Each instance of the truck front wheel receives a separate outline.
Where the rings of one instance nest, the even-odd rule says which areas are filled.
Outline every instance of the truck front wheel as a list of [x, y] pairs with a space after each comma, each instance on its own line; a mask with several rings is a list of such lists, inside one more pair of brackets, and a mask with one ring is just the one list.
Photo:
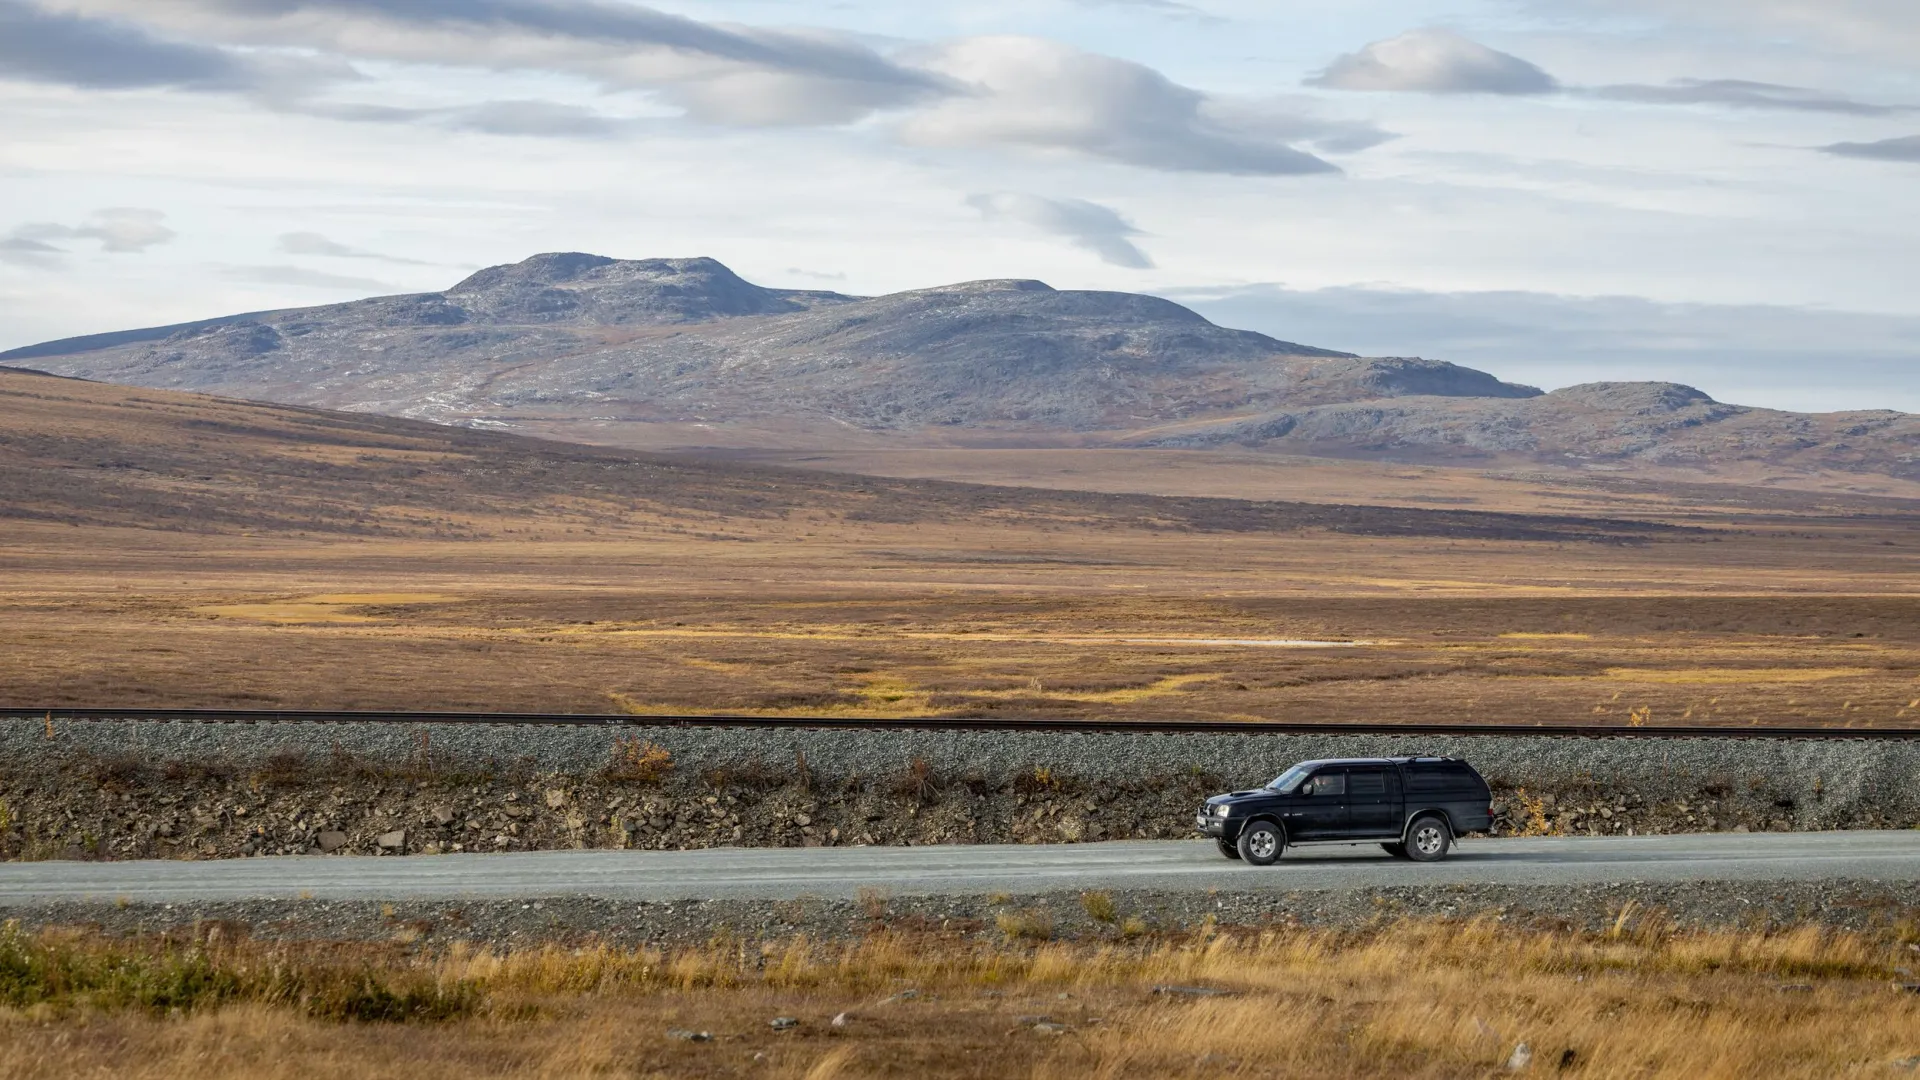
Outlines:
[[1238, 851], [1241, 858], [1250, 865], [1263, 866], [1270, 865], [1278, 859], [1285, 846], [1285, 837], [1277, 824], [1266, 821], [1255, 821], [1242, 828], [1238, 841]]
[[1225, 857], [1232, 860], [1240, 860], [1241, 856], [1236, 843], [1228, 840], [1223, 837], [1216, 837], [1216, 846], [1220, 853]]

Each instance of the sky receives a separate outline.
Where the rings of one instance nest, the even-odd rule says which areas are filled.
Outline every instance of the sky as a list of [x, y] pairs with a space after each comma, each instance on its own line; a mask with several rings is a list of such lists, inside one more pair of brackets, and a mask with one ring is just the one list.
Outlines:
[[1149, 292], [1180, 300], [1220, 322], [1326, 348], [1451, 360], [1545, 388], [1617, 378], [1685, 381], [1724, 401], [1805, 410], [1920, 408], [1920, 9], [1912, 0], [1021, 0], [658, 0], [0, 0], [0, 349], [72, 335], [449, 286], [478, 267], [569, 249], [627, 258], [711, 255], [760, 285], [872, 294], [982, 278], [1040, 278], [1057, 287]]

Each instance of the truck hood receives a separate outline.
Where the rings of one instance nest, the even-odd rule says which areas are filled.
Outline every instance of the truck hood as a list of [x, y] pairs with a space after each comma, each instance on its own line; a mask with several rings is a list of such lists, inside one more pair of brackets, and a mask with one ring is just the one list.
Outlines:
[[1258, 788], [1216, 795], [1207, 799], [1206, 805], [1233, 804], [1244, 802], [1288, 797], [1285, 793], [1265, 788]]

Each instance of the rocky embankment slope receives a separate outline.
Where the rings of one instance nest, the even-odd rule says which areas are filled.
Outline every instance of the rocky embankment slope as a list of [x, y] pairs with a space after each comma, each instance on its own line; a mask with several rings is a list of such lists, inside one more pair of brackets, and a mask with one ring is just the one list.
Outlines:
[[[303, 854], [385, 855], [593, 848], [669, 850], [726, 846], [919, 845], [961, 843], [1070, 843], [1117, 839], [1175, 839], [1191, 836], [1193, 808], [1228, 785], [1217, 778], [1189, 776], [1111, 784], [1050, 775], [998, 785], [919, 781], [910, 773], [859, 785], [806, 786], [769, 777], [730, 777], [645, 783], [604, 776], [454, 777], [326, 770], [304, 777], [176, 766], [138, 775], [122, 765], [93, 764], [59, 776], [0, 780], [6, 825], [0, 829], [0, 857], [18, 859], [222, 858]], [[1731, 791], [1647, 792], [1592, 785], [1555, 789], [1496, 792], [1497, 834], [1640, 835], [1680, 832], [1786, 830], [1802, 827], [1793, 807]], [[1916, 822], [1863, 809], [1822, 827], [1905, 828]]]
[[313, 853], [392, 854], [580, 848], [1047, 843], [1190, 836], [1192, 810], [1209, 794], [1262, 781], [1297, 760], [1323, 756], [1439, 751], [1468, 757], [1494, 784], [1501, 833], [1618, 835], [1678, 832], [1910, 827], [1920, 823], [1920, 743], [1835, 740], [1793, 744], [1741, 739], [1610, 740], [1474, 737], [1450, 741], [1352, 737], [796, 731], [657, 729], [623, 736], [601, 729], [409, 728], [372, 724], [217, 725], [81, 723], [52, 728], [17, 719], [0, 724], [0, 858], [212, 858]]

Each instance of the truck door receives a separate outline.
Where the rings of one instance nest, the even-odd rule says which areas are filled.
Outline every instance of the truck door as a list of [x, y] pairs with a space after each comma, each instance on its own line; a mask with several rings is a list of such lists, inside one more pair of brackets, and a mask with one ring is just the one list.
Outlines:
[[1349, 770], [1347, 799], [1350, 835], [1356, 838], [1399, 837], [1403, 821], [1397, 771], [1386, 767], [1372, 768], [1354, 768]]
[[1347, 831], [1346, 774], [1341, 768], [1319, 771], [1302, 785], [1302, 794], [1295, 805], [1288, 807], [1285, 822], [1290, 840], [1325, 840], [1342, 838]]

